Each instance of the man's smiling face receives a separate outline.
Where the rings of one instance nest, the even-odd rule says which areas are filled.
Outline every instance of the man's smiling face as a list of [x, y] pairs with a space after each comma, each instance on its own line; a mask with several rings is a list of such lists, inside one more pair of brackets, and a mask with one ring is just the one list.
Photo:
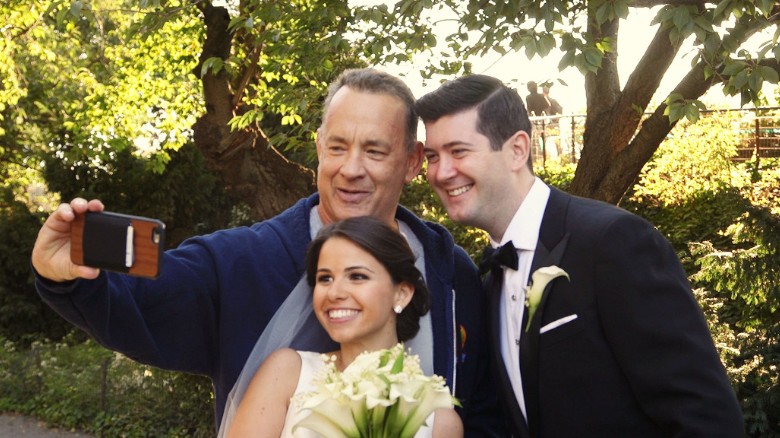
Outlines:
[[505, 145], [499, 152], [491, 149], [489, 139], [476, 130], [478, 117], [476, 109], [470, 109], [451, 115], [444, 116], [434, 122], [426, 123], [426, 139], [424, 153], [428, 163], [427, 178], [444, 205], [450, 218], [456, 222], [474, 226], [487, 230], [491, 230], [497, 217], [506, 217], [498, 212], [506, 205], [507, 190], [511, 187], [508, 180], [512, 173], [511, 167], [513, 158], [511, 148]]
[[418, 174], [421, 161], [419, 149], [410, 153], [405, 143], [406, 122], [404, 105], [400, 99], [390, 95], [357, 91], [344, 86], [334, 97], [318, 134], [317, 149], [319, 159], [317, 185], [320, 196], [319, 212], [324, 224], [351, 217], [368, 215], [376, 217], [388, 223], [392, 223], [403, 186]]

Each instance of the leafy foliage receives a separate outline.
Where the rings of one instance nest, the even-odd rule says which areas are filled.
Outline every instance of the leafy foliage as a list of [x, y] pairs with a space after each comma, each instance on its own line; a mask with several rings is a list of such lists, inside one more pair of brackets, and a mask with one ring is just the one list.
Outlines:
[[[355, 17], [373, 22], [375, 26], [365, 26], [364, 53], [377, 63], [396, 62], [421, 53], [428, 55], [417, 64], [424, 79], [440, 75], [446, 80], [453, 74], [471, 73], [470, 59], [490, 53], [514, 57], [520, 66], [526, 59], [551, 56], [559, 59], [558, 70], [574, 67], [584, 76], [587, 110], [582, 154], [571, 188], [573, 193], [617, 204], [632, 185], [644, 165], [677, 122], [682, 120], [697, 121], [705, 107], [700, 99], [711, 88], [718, 86], [728, 95], [740, 95], [743, 104], [761, 102], [763, 84], [778, 84], [779, 61], [777, 3], [764, 0], [726, 0], [718, 2], [636, 2], [625, 0], [571, 0], [486, 2], [477, 0], [416, 1], [399, 0], [391, 10], [381, 5], [358, 8]], [[618, 70], [620, 28], [632, 10], [643, 8], [654, 14], [655, 35], [627, 80], [621, 80]], [[671, 79], [668, 66], [682, 54], [683, 43], [691, 45], [691, 71]], [[656, 95], [662, 80], [677, 79], [676, 85], [666, 96]], [[751, 45], [757, 39], [759, 46], [755, 51]], [[623, 45], [634, 52], [636, 47]]]
[[752, 328], [768, 319], [775, 319], [775, 323], [780, 323], [780, 273], [776, 268], [780, 259], [780, 217], [771, 214], [767, 209], [750, 205], [744, 215], [726, 229], [725, 234], [732, 241], [718, 249], [709, 242], [694, 244], [693, 255], [698, 257], [698, 263], [701, 268], [692, 278], [724, 294], [732, 301], [733, 309], [740, 313], [733, 315], [736, 325], [745, 328]]
[[152, 173], [147, 168], [145, 159], [134, 156], [128, 148], [116, 153], [111, 152], [109, 163], [96, 167], [86, 156], [73, 158], [74, 152], [80, 151], [86, 154], [82, 148], [67, 149], [58, 159], [57, 155], [45, 160], [44, 173], [51, 189], [61, 194], [65, 200], [78, 196], [88, 199], [96, 198], [101, 200], [114, 211], [157, 218], [166, 223], [166, 245], [176, 246], [186, 237], [213, 231], [226, 225], [229, 221], [232, 202], [225, 193], [220, 181], [205, 168], [204, 160], [198, 149], [187, 143], [180, 150], [171, 153], [171, 160], [163, 173]]
[[743, 196], [736, 187], [743, 187], [750, 178], [730, 160], [735, 154], [740, 138], [736, 129], [739, 125], [740, 113], [726, 113], [707, 116], [696, 123], [681, 123], [663, 143], [641, 174], [637, 183], [621, 205], [638, 213], [654, 223], [676, 246], [679, 251], [687, 251], [688, 242], [708, 240], [722, 240], [718, 233], [738, 219], [745, 207]]
[[18, 341], [28, 341], [32, 337], [42, 336], [53, 337], [61, 337], [68, 331], [68, 324], [60, 318], [40, 300], [32, 284], [32, 273], [30, 267], [29, 254], [41, 223], [41, 215], [31, 214], [26, 205], [14, 198], [14, 193], [7, 188], [0, 188], [0, 262], [0, 335]]
[[14, 411], [34, 416], [50, 424], [71, 429], [77, 429], [103, 437], [139, 437], [156, 436], [179, 437], [214, 437], [211, 385], [206, 378], [160, 370], [142, 365], [72, 334], [59, 343], [35, 341], [29, 349], [21, 349], [14, 343], [0, 337], [0, 411]]
[[728, 346], [729, 353], [725, 361], [739, 398], [741, 399], [749, 436], [762, 437], [780, 437], [780, 377], [777, 371], [780, 366], [780, 286], [780, 274], [776, 268], [780, 262], [780, 216], [770, 213], [768, 208], [749, 206], [744, 216], [726, 230], [726, 235], [732, 238], [732, 242], [716, 248], [710, 241], [692, 245], [692, 253], [701, 269], [692, 276], [693, 281], [704, 288], [709, 299], [717, 304], [717, 315], [725, 327], [720, 336], [715, 335], [715, 339]]
[[546, 183], [564, 191], [569, 191], [569, 188], [574, 177], [574, 173], [576, 168], [576, 164], [568, 163], [542, 167], [541, 169], [534, 168], [535, 174]]
[[231, 19], [230, 28], [236, 42], [233, 54], [224, 62], [223, 67], [232, 79], [241, 101], [236, 116], [230, 123], [233, 129], [260, 128], [267, 134], [271, 143], [286, 151], [300, 151], [312, 144], [314, 133], [318, 127], [322, 100], [329, 82], [345, 68], [363, 66], [345, 35], [353, 19], [346, 1], [297, 0], [286, 2], [270, 2], [255, 0], [242, 1], [236, 15]]
[[110, 152], [130, 147], [135, 154], [151, 158], [146, 162], [150, 169], [160, 172], [168, 159], [167, 150], [176, 150], [190, 138], [189, 128], [200, 105], [200, 90], [191, 70], [198, 61], [194, 56], [202, 32], [192, 17], [183, 17], [147, 34], [145, 39], [125, 39], [133, 20], [144, 15], [133, 6], [126, 8], [119, 0], [107, 0], [88, 3], [39, 0], [31, 3], [5, 6], [12, 19], [6, 26], [6, 39], [14, 48], [10, 61], [19, 77], [19, 90], [26, 97], [8, 112], [18, 125], [10, 139], [30, 147], [26, 155], [39, 156], [51, 153], [49, 147], [63, 144], [84, 145], [97, 163], [107, 159]]
[[[576, 67], [583, 75], [600, 73], [604, 59], [617, 52], [617, 42], [612, 36], [599, 34], [598, 27], [616, 23], [627, 18], [632, 8], [648, 7], [640, 2], [596, 0], [557, 0], [538, 2], [528, 0], [488, 3], [472, 0], [421, 1], [399, 0], [391, 11], [383, 4], [358, 8], [355, 15], [358, 19], [376, 23], [376, 28], [366, 27], [366, 56], [379, 62], [398, 62], [413, 53], [432, 51], [439, 55], [436, 60], [420, 67], [424, 77], [440, 74], [468, 73], [468, 59], [493, 51], [503, 55], [513, 52], [521, 53], [527, 58], [546, 57], [556, 50], [561, 53], [559, 68]], [[716, 3], [697, 5], [673, 3], [656, 8], [653, 23], [669, 31], [668, 42], [674, 45], [690, 39], [697, 51], [691, 63], [703, 61], [708, 65], [707, 76], [721, 75], [726, 84], [724, 90], [728, 94], [743, 94], [743, 103], [758, 100], [764, 82], [778, 83], [778, 71], [770, 65], [760, 64], [766, 59], [780, 59], [780, 50], [770, 33], [766, 33], [757, 54], [752, 54], [742, 46], [746, 35], [752, 35], [764, 29], [776, 29], [776, 20], [766, 18], [777, 12], [775, 2], [767, 0], [730, 0]], [[702, 104], [696, 98], [685, 102], [680, 115], [693, 121]], [[455, 30], [445, 37], [446, 48], [437, 47], [442, 21], [455, 22]]]
[[653, 158], [644, 169], [637, 184], [633, 188], [633, 196], [637, 198], [648, 197], [666, 206], [678, 205], [699, 192], [716, 192], [732, 186], [739, 186], [744, 184], [730, 159], [736, 155], [736, 149], [740, 142], [739, 123], [743, 115], [738, 112], [728, 112], [711, 116], [694, 123], [681, 123], [661, 145]]
[[704, 288], [696, 288], [693, 293], [702, 306], [717, 348], [720, 352], [721, 359], [726, 366], [732, 384], [741, 402], [746, 428], [746, 437], [777, 438], [780, 434], [780, 419], [777, 414], [780, 410], [780, 386], [778, 382], [777, 365], [780, 361], [780, 353], [777, 348], [780, 337], [777, 326], [764, 326], [761, 330], [743, 331], [729, 323], [729, 299], [719, 294], [711, 292]]

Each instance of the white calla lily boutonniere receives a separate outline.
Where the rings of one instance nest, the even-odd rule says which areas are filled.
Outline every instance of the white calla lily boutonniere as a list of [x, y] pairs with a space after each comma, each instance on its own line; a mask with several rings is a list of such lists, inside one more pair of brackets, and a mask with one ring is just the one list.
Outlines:
[[562, 276], [570, 279], [569, 274], [558, 266], [554, 265], [540, 268], [533, 272], [531, 278], [531, 283], [526, 288], [525, 306], [528, 313], [527, 323], [525, 329], [526, 333], [529, 330], [533, 317], [541, 301], [545, 289], [548, 284], [556, 278]]

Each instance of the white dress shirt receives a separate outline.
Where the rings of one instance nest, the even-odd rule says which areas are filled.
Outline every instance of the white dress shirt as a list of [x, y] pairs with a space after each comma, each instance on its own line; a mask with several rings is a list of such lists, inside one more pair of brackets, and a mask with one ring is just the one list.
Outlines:
[[508, 242], [512, 241], [518, 253], [519, 261], [517, 270], [505, 267], [500, 302], [500, 341], [501, 353], [517, 400], [523, 414], [527, 417], [522, 384], [519, 355], [519, 341], [523, 330], [522, 323], [525, 306], [525, 290], [528, 280], [544, 212], [551, 189], [537, 177], [528, 193], [512, 219], [500, 242], [490, 239], [491, 245], [495, 248]]

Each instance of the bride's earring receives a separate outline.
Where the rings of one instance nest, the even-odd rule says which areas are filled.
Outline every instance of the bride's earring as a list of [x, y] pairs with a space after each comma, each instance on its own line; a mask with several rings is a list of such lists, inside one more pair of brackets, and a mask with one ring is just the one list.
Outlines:
[[396, 314], [400, 314], [403, 310], [403, 308], [400, 304], [396, 304], [393, 309]]

